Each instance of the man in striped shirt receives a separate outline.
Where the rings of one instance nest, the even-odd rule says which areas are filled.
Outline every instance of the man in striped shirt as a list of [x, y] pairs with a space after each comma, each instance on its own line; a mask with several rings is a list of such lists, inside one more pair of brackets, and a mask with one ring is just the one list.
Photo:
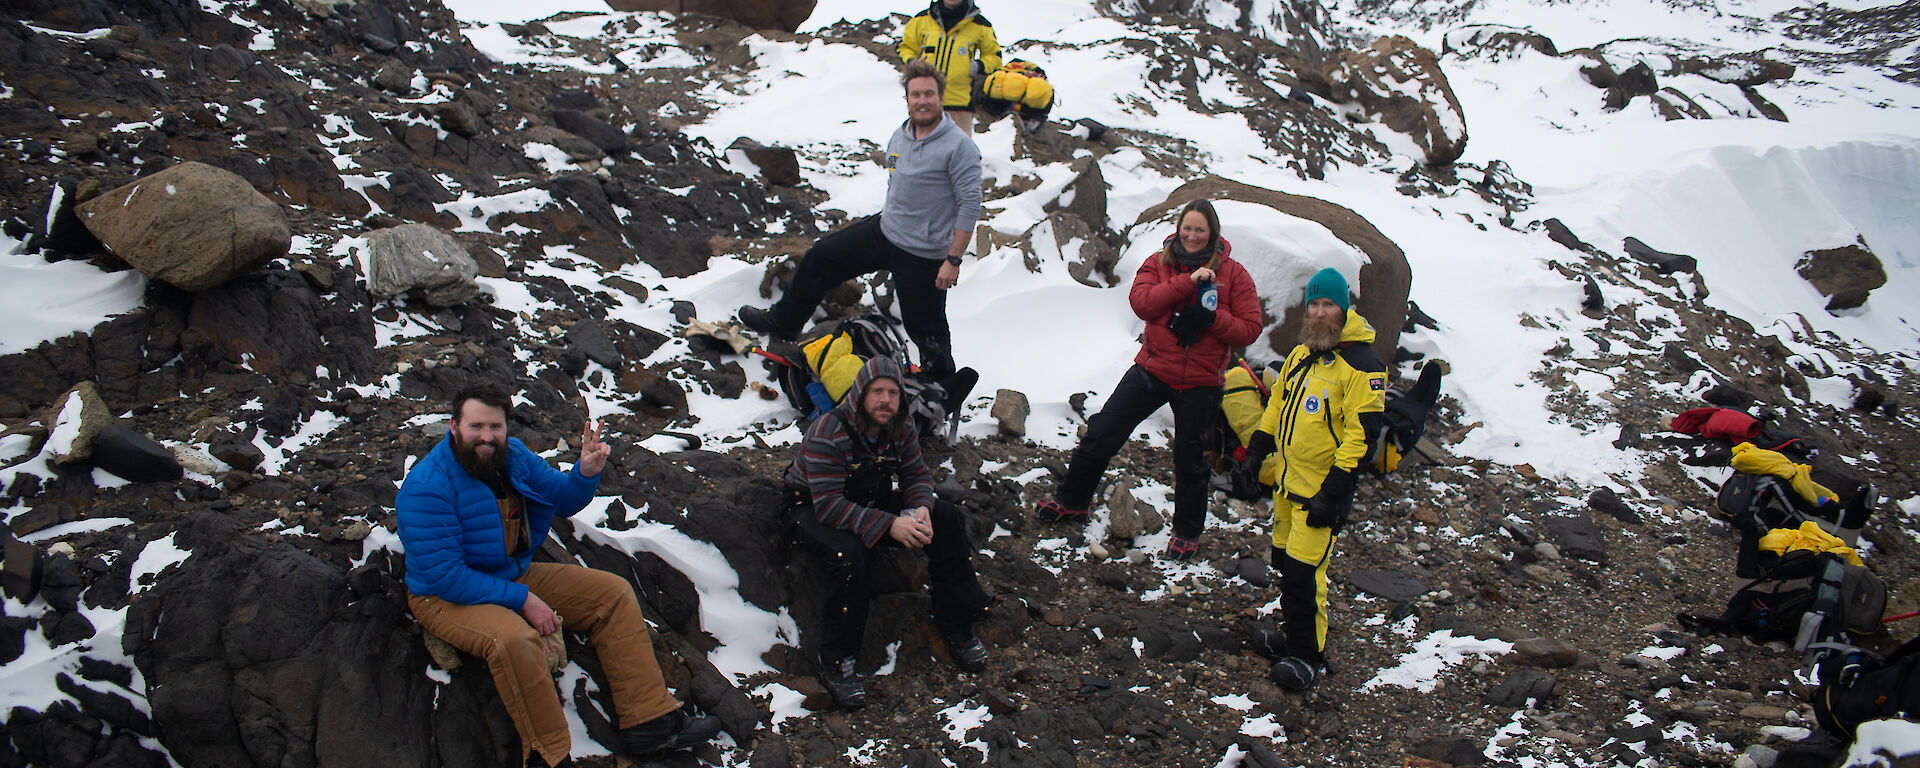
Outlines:
[[795, 540], [820, 555], [826, 578], [822, 637], [818, 645], [822, 681], [840, 706], [853, 710], [865, 704], [865, 691], [856, 668], [867, 617], [869, 557], [876, 547], [891, 546], [925, 550], [929, 565], [933, 621], [945, 639], [953, 662], [966, 672], [984, 671], [987, 652], [971, 629], [990, 603], [974, 572], [965, 515], [958, 506], [936, 499], [912, 418], [907, 417], [899, 365], [889, 357], [875, 357], [864, 365], [840, 405], [811, 424], [786, 475], [783, 515]]

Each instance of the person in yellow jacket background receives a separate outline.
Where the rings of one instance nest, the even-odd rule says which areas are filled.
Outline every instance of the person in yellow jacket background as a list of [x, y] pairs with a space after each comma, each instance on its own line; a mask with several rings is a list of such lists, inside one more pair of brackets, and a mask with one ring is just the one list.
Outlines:
[[973, 62], [978, 58], [985, 73], [1001, 68], [1000, 48], [991, 23], [979, 13], [973, 0], [932, 0], [930, 7], [911, 18], [905, 28], [897, 51], [902, 61], [924, 58], [945, 76], [944, 110], [957, 126], [970, 135], [973, 131]]
[[1261, 482], [1276, 484], [1271, 559], [1280, 576], [1282, 639], [1272, 651], [1282, 656], [1269, 673], [1276, 684], [1296, 692], [1310, 687], [1326, 672], [1327, 570], [1335, 535], [1346, 524], [1355, 491], [1354, 473], [1367, 449], [1367, 420], [1384, 419], [1385, 367], [1371, 348], [1376, 335], [1367, 320], [1352, 310], [1347, 281], [1338, 271], [1328, 267], [1313, 275], [1304, 292], [1306, 311], [1299, 344], [1290, 353], [1249, 446], [1249, 460], [1261, 463]]

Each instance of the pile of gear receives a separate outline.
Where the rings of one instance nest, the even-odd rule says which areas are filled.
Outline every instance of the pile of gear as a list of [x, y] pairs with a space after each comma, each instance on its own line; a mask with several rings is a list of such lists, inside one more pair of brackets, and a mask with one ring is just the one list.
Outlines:
[[1739, 634], [1761, 641], [1787, 641], [1802, 658], [1802, 674], [1819, 685], [1809, 695], [1821, 727], [1839, 740], [1851, 740], [1860, 723], [1920, 711], [1920, 643], [1912, 639], [1881, 657], [1861, 647], [1884, 639], [1883, 624], [1911, 616], [1884, 617], [1888, 589], [1856, 550], [1862, 529], [1878, 504], [1877, 488], [1835, 462], [1813, 462], [1820, 452], [1806, 440], [1776, 432], [1766, 420], [1734, 408], [1702, 407], [1678, 414], [1669, 425], [1674, 431], [1701, 437], [1705, 450], [1690, 463], [1728, 464], [1734, 472], [1721, 484], [1714, 513], [1740, 533], [1734, 561], [1735, 589], [1720, 616], [1680, 614], [1680, 623], [1696, 630]]

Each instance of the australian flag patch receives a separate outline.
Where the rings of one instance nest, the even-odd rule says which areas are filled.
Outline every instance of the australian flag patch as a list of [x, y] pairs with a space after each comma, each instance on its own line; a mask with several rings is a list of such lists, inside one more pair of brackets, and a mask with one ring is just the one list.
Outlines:
[[1370, 378], [1369, 382], [1371, 391], [1383, 391], [1385, 388], [1385, 382], [1383, 378]]

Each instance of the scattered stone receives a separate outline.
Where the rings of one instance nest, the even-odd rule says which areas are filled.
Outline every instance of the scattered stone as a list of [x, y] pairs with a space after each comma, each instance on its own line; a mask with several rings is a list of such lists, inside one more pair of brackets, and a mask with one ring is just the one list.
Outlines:
[[1412, 600], [1428, 593], [1430, 589], [1426, 584], [1405, 571], [1357, 570], [1347, 575], [1346, 582], [1356, 589], [1391, 601], [1400, 602]]
[[1880, 259], [1862, 244], [1851, 244], [1839, 248], [1808, 251], [1795, 266], [1796, 272], [1829, 299], [1826, 309], [1831, 313], [1858, 308], [1866, 303], [1872, 290], [1885, 286], [1888, 277]]
[[1563, 641], [1547, 638], [1529, 638], [1515, 642], [1512, 652], [1505, 658], [1515, 663], [1538, 668], [1563, 668], [1572, 666], [1578, 660], [1579, 652], [1575, 647]]
[[17, 540], [5, 526], [0, 526], [0, 557], [4, 557], [4, 562], [0, 562], [0, 591], [4, 591], [5, 595], [23, 603], [31, 602], [38, 594], [43, 576], [43, 563], [39, 550], [31, 544]]
[[99, 432], [94, 441], [91, 463], [96, 467], [132, 482], [167, 482], [183, 477], [183, 467], [166, 447], [146, 436], [126, 427], [116, 424], [110, 424]]
[[1414, 745], [1412, 751], [1416, 756], [1439, 761], [1452, 766], [1473, 766], [1485, 764], [1488, 760], [1483, 753], [1483, 746], [1474, 739], [1466, 736], [1455, 736], [1424, 741]]
[[1547, 530], [1557, 539], [1559, 550], [1567, 556], [1596, 563], [1606, 563], [1607, 555], [1604, 534], [1586, 515], [1577, 513], [1570, 515], [1551, 515], [1546, 520]]
[[431, 306], [448, 307], [461, 304], [478, 294], [478, 265], [448, 233], [428, 224], [410, 223], [376, 231], [368, 236], [369, 287], [377, 296], [398, 296], [418, 291]]
[[86, 461], [92, 457], [96, 437], [104, 429], [114, 423], [115, 419], [92, 381], [85, 381], [75, 385], [54, 401], [40, 420], [48, 429], [48, 442], [44, 449], [52, 455], [56, 464], [68, 464]]
[[1238, 561], [1236, 572], [1238, 576], [1252, 586], [1263, 588], [1270, 586], [1272, 582], [1268, 561], [1257, 558], [1243, 558]]
[[624, 132], [584, 112], [570, 109], [556, 109], [553, 113], [554, 124], [560, 129], [587, 140], [609, 155], [619, 155], [625, 153], [631, 143], [630, 137]]
[[997, 391], [990, 413], [998, 422], [999, 434], [1014, 438], [1023, 438], [1026, 434], [1026, 420], [1030, 412], [1030, 405], [1025, 394], [1015, 390], [1002, 388]]
[[1136, 509], [1138, 505], [1127, 483], [1115, 481], [1109, 494], [1108, 507], [1109, 536], [1115, 541], [1129, 543], [1144, 531], [1144, 525]]
[[1486, 703], [1495, 706], [1519, 708], [1536, 708], [1550, 697], [1557, 682], [1555, 675], [1536, 669], [1522, 669], [1512, 674], [1504, 681], [1489, 691], [1485, 698]]
[[1642, 516], [1622, 500], [1611, 488], [1601, 487], [1591, 493], [1588, 500], [1589, 508], [1609, 515], [1623, 522], [1637, 525], [1643, 522]]
[[205, 291], [288, 253], [292, 234], [280, 207], [258, 192], [244, 179], [229, 171], [196, 162], [185, 162], [105, 193], [79, 205], [83, 224], [112, 252], [149, 277], [189, 291]]
[[1670, 274], [1676, 272], [1694, 272], [1697, 268], [1697, 260], [1690, 256], [1667, 253], [1653, 249], [1634, 237], [1626, 237], [1623, 243], [1623, 248], [1629, 256], [1654, 266], [1661, 274]]
[[1740, 709], [1739, 714], [1742, 718], [1755, 720], [1782, 721], [1788, 716], [1788, 710], [1780, 707], [1760, 704], [1753, 704]]
[[793, 149], [780, 147], [767, 147], [747, 137], [739, 137], [728, 148], [729, 152], [738, 152], [760, 170], [761, 176], [770, 186], [797, 187], [802, 183], [797, 155]]

